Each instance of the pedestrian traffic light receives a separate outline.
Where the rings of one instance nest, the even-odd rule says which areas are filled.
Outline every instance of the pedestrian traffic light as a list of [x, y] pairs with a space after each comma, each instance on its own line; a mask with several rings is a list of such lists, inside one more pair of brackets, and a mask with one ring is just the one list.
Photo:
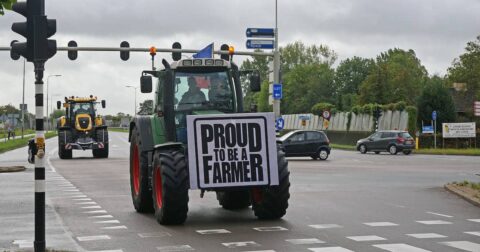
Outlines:
[[11, 29], [15, 32], [21, 35], [26, 38], [26, 42], [15, 42], [11, 44], [11, 53], [14, 55], [20, 55], [24, 57], [27, 61], [32, 62], [33, 60], [33, 48], [34, 44], [33, 37], [34, 32], [33, 31], [33, 16], [37, 10], [33, 7], [36, 2], [30, 1], [32, 2], [17, 2], [12, 5], [12, 10], [22, 15], [27, 18], [26, 22], [17, 22], [13, 23]]

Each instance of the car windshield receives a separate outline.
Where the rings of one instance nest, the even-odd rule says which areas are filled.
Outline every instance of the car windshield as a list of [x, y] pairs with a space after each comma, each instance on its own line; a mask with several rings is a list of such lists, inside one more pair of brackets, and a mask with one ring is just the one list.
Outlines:
[[212, 72], [208, 73], [190, 72], [177, 72], [175, 78], [175, 97], [176, 103], [175, 108], [177, 111], [196, 110], [205, 110], [212, 109], [219, 110], [223, 112], [234, 112], [234, 100], [232, 83], [227, 72], [223, 71], [224, 72]]
[[279, 138], [280, 141], [284, 141], [292, 135], [298, 131], [292, 131], [290, 132], [289, 132]]

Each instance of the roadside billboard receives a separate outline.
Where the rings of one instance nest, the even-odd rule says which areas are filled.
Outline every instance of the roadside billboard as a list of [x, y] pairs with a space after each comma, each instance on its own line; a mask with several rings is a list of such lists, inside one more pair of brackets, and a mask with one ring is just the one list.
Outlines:
[[476, 128], [476, 123], [474, 122], [471, 122], [467, 123], [442, 123], [442, 137], [445, 138], [475, 138], [476, 136], [475, 130]]

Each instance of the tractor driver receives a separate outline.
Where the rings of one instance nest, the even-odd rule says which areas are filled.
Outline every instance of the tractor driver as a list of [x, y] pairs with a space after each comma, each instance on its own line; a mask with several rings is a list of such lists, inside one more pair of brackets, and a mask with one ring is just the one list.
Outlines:
[[209, 94], [208, 92], [209, 101], [217, 106], [226, 107], [230, 107], [230, 104], [231, 92], [227, 85], [227, 84], [222, 78], [218, 77], [215, 77], [211, 79]]
[[184, 93], [179, 103], [179, 108], [180, 110], [187, 109], [191, 109], [195, 107], [201, 106], [206, 100], [205, 94], [200, 90], [194, 77], [189, 77], [188, 80], [188, 84], [189, 88], [187, 92]]

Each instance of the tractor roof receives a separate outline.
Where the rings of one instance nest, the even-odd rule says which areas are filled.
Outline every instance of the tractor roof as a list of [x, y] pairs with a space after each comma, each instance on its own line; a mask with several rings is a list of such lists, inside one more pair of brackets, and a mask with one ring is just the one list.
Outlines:
[[98, 99], [96, 98], [98, 97], [90, 95], [90, 97], [75, 97], [73, 96], [69, 97], [65, 97], [65, 102], [94, 102]]

